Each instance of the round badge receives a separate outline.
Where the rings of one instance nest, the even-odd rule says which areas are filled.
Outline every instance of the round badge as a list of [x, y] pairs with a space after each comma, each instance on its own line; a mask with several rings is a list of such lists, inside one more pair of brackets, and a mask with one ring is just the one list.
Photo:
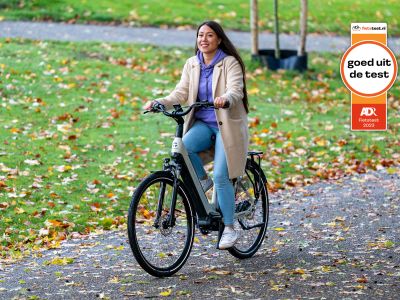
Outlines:
[[387, 91], [393, 84], [397, 75], [397, 62], [395, 57], [391, 50], [382, 43], [374, 41], [362, 41], [351, 46], [345, 53], [342, 58], [340, 66], [340, 71], [343, 82], [350, 91], [364, 97], [372, 97], [377, 96]]

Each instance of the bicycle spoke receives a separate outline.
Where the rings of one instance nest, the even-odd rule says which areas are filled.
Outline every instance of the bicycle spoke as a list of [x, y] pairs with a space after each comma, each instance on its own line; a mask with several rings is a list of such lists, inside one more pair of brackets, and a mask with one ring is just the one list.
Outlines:
[[[175, 226], [167, 228], [165, 224], [168, 220], [170, 213], [170, 205], [172, 197], [172, 186], [164, 186], [164, 191], [159, 191], [164, 193], [163, 201], [158, 222], [158, 228], [154, 228], [155, 214], [153, 213], [147, 214], [150, 219], [147, 226], [141, 226], [144, 224], [139, 222], [136, 226], [137, 230], [137, 236], [141, 236], [145, 235], [145, 238], [138, 240], [139, 246], [147, 251], [142, 250], [142, 253], [150, 263], [159, 267], [164, 268], [175, 263], [183, 249], [184, 249], [187, 237], [187, 232], [185, 229], [186, 220], [186, 215], [180, 206], [181, 205], [181, 199], [177, 198], [177, 209], [175, 212]], [[154, 186], [155, 190], [152, 192], [157, 193], [158, 186]], [[154, 206], [154, 203], [149, 203], [149, 207]], [[141, 212], [137, 211], [140, 217]], [[153, 197], [159, 199], [162, 197]], [[142, 199], [138, 202], [141, 203]]]
[[234, 247], [230, 249], [230, 253], [239, 258], [251, 257], [258, 249], [264, 237], [267, 223], [268, 205], [267, 190], [257, 191], [257, 184], [260, 185], [261, 176], [259, 172], [258, 166], [255, 166], [249, 161], [245, 173], [238, 182], [236, 186], [235, 195], [236, 215], [235, 228], [238, 232], [240, 237]]
[[[171, 203], [173, 192], [172, 180], [166, 180], [169, 178], [161, 178], [151, 183], [152, 177], [160, 177], [160, 175], [154, 174], [149, 177], [150, 184], [143, 184], [134, 195], [132, 202], [133, 203], [129, 213], [129, 221], [128, 226], [130, 242], [132, 250], [136, 258], [143, 268], [151, 274], [157, 276], [169, 276], [176, 272], [183, 264], [186, 260], [190, 251], [192, 245], [194, 230], [190, 207], [187, 198], [181, 189], [176, 195], [175, 209], [171, 217]], [[170, 221], [172, 216], [172, 226]]]

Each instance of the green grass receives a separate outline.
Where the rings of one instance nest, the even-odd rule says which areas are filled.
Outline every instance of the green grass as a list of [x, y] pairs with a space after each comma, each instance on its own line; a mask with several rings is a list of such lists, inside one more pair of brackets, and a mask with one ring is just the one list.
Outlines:
[[[166, 25], [175, 27], [180, 26], [186, 26], [195, 27], [206, 19], [215, 19], [221, 22], [225, 28], [249, 31], [249, 0], [209, 0], [201, 2], [180, 0], [172, 1], [146, 0], [122, 0], [118, 1], [100, 0], [94, 1], [82, 0], [0, 0], [0, 6], [3, 10], [0, 15], [7, 19], [20, 20], [44, 20], [86, 22], [108, 22], [127, 23], [137, 26], [141, 25], [158, 26]], [[335, 0], [321, 1], [311, 0], [309, 4], [309, 32], [324, 33], [329, 32], [348, 36], [351, 22], [387, 22], [390, 35], [400, 35], [398, 11], [400, 11], [400, 1], [390, 0], [384, 2], [373, 0], [357, 1]], [[281, 32], [292, 33], [299, 33], [299, 13], [300, 1], [279, 1], [280, 24]], [[273, 31], [273, 0], [259, 1], [260, 30]]]
[[[2, 39], [0, 43], [0, 125], [0, 232], [4, 233], [0, 246], [1, 255], [17, 257], [26, 249], [57, 247], [60, 241], [73, 232], [86, 233], [103, 228], [107, 229], [124, 226], [131, 192], [150, 171], [160, 169], [163, 158], [168, 155], [175, 123], [160, 115], [141, 115], [141, 108], [145, 101], [167, 93], [178, 82], [183, 64], [192, 53], [192, 49], [160, 48], [152, 46], [97, 43], [35, 42], [17, 39]], [[247, 51], [242, 54], [248, 67], [248, 85], [251, 107], [251, 148], [264, 151], [263, 167], [269, 179], [271, 190], [310, 183], [321, 180], [399, 163], [400, 144], [398, 139], [400, 128], [399, 98], [400, 88], [397, 82], [389, 92], [389, 130], [385, 132], [351, 132], [349, 128], [350, 118], [350, 96], [341, 81], [338, 69], [340, 56], [331, 54], [310, 54], [310, 64], [313, 69], [303, 74], [288, 72], [270, 72], [251, 63]]]

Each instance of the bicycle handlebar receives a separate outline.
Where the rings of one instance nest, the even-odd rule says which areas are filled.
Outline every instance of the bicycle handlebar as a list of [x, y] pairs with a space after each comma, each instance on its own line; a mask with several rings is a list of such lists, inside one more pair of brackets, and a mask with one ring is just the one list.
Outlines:
[[[170, 112], [168, 112], [163, 104], [156, 102], [154, 104], [151, 109], [152, 110], [145, 111], [144, 114], [151, 112], [157, 113], [158, 112], [162, 112], [165, 116], [172, 117], [182, 117], [188, 114], [193, 108], [198, 107], [202, 107], [206, 108], [208, 107], [216, 109], [220, 109], [216, 107], [215, 107], [213, 103], [208, 102], [204, 101], [200, 101], [195, 103], [191, 105], [184, 111], [181, 106], [180, 104], [173, 105], [174, 109], [174, 111]], [[223, 108], [229, 108], [229, 102], [226, 102]]]

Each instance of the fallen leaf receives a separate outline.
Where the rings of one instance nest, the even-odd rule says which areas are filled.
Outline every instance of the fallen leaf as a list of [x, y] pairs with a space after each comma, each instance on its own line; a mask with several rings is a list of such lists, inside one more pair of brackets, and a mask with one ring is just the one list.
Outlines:
[[43, 263], [45, 265], [65, 265], [72, 264], [74, 261], [74, 259], [69, 257], [62, 257], [64, 258], [58, 257], [56, 257], [52, 259]]
[[168, 290], [162, 292], [161, 291], [159, 295], [165, 297], [167, 297], [171, 295], [172, 291], [172, 289], [168, 289]]

